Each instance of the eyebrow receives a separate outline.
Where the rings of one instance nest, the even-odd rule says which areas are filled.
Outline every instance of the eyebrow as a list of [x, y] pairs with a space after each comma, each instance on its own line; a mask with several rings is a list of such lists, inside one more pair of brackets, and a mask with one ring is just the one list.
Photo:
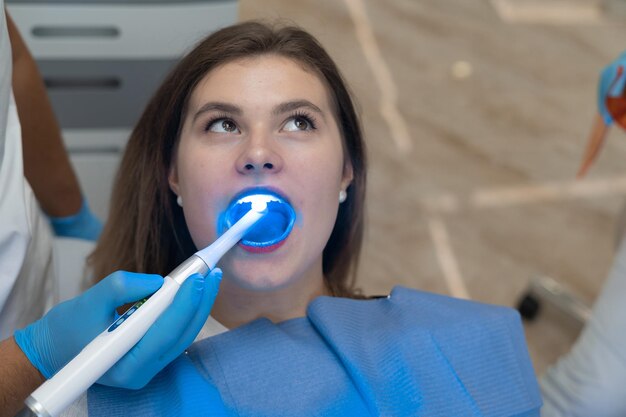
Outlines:
[[[282, 103], [274, 107], [272, 111], [272, 115], [278, 115], [293, 111], [300, 108], [307, 108], [323, 116], [323, 112], [318, 106], [307, 100], [301, 99]], [[214, 111], [219, 111], [239, 116], [243, 113], [242, 109], [234, 105], [222, 102], [208, 102], [201, 106], [197, 112], [193, 115], [193, 122], [203, 113]]]
[[283, 103], [279, 104], [272, 111], [273, 115], [278, 115], [296, 110], [304, 107], [323, 115], [322, 111], [319, 107], [307, 100], [301, 99], [303, 100], [296, 100]]
[[193, 118], [193, 122], [203, 113], [214, 111], [220, 111], [226, 113], [237, 115], [241, 115], [243, 113], [241, 109], [237, 106], [226, 103], [220, 102], [208, 102], [201, 106], [199, 110], [195, 113]]

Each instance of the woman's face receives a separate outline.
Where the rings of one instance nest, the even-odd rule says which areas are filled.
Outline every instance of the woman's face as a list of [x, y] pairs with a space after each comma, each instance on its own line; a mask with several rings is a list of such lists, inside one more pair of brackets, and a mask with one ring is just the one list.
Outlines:
[[273, 289], [283, 287], [300, 279], [322, 279], [322, 253], [334, 226], [339, 204], [339, 192], [346, 189], [352, 179], [352, 168], [344, 165], [341, 135], [326, 86], [316, 74], [291, 59], [274, 55], [265, 55], [230, 62], [211, 71], [204, 77], [192, 93], [169, 178], [171, 189], [182, 198], [184, 215], [193, 241], [198, 248], [204, 248], [218, 237], [218, 219], [235, 195], [251, 187], [263, 187], [275, 191], [289, 200], [296, 213], [295, 226], [283, 245], [267, 253], [250, 252], [240, 245], [234, 247], [220, 262], [224, 276], [230, 283], [250, 289]]

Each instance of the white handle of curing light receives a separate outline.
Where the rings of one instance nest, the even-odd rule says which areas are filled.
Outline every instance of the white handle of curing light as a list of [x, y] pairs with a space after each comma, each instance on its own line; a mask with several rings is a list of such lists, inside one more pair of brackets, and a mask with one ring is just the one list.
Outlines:
[[136, 304], [119, 318], [91, 342], [72, 360], [56, 374], [37, 389], [27, 399], [25, 403], [35, 414], [41, 417], [56, 417], [104, 374], [141, 339], [156, 320], [172, 302], [182, 282], [190, 275], [197, 272], [206, 275], [209, 269], [201, 259], [194, 255], [165, 277], [162, 287], [143, 303]]
[[133, 306], [83, 349], [78, 355], [56, 374], [36, 390], [24, 402], [38, 417], [56, 417], [94, 383], [139, 341], [156, 320], [171, 303], [181, 284], [192, 274], [199, 273], [206, 276], [224, 254], [239, 241], [249, 228], [267, 213], [267, 196], [261, 196], [261, 201], [252, 204], [252, 209], [241, 218], [211, 245], [199, 251], [183, 262], [166, 277], [161, 288], [146, 301]]

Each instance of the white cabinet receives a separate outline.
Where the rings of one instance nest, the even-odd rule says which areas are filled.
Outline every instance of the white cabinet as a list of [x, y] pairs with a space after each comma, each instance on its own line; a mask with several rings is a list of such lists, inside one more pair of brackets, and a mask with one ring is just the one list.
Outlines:
[[216, 29], [234, 23], [237, 19], [237, 0], [169, 0], [65, 0], [56, 2], [49, 0], [6, 0], [8, 10], [38, 63], [57, 117], [61, 125], [65, 142], [83, 190], [96, 214], [104, 220], [107, 215], [112, 183], [126, 141], [134, 124], [139, 117], [147, 101], [163, 78], [176, 61], [200, 39]]

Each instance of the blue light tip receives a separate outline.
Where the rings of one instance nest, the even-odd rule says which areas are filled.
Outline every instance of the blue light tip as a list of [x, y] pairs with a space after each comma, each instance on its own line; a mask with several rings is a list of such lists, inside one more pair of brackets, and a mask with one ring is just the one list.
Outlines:
[[222, 217], [220, 228], [223, 231], [231, 227], [242, 217], [251, 210], [261, 213], [265, 212], [264, 216], [242, 237], [242, 244], [255, 247], [266, 247], [274, 245], [287, 238], [292, 229], [295, 222], [295, 211], [286, 199], [277, 193], [262, 189], [249, 190], [235, 197]]

